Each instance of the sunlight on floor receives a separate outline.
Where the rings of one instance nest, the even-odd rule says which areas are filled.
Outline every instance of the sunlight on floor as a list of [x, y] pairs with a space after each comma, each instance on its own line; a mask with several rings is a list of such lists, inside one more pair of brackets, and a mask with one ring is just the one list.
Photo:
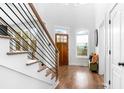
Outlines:
[[[84, 71], [84, 73], [80, 72], [77, 72], [76, 75], [76, 77], [79, 77], [77, 78], [75, 78], [76, 85], [80, 85], [81, 83], [84, 84], [86, 85], [84, 86], [88, 85], [88, 80], [87, 75]], [[84, 83], [84, 81], [85, 81], [85, 82]]]

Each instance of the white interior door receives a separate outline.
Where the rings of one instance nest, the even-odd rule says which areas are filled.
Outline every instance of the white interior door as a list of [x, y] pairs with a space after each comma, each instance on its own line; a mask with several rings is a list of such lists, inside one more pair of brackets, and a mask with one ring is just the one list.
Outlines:
[[121, 14], [120, 12], [121, 18], [120, 17], [121, 23], [121, 61], [119, 62], [121, 71], [120, 73], [121, 77], [121, 85], [120, 85], [123, 90], [124, 88], [124, 4], [122, 4], [121, 3], [120, 8]]
[[117, 5], [115, 9], [110, 13], [111, 23], [110, 27], [111, 35], [110, 33], [111, 37], [111, 74], [110, 72], [111, 76], [111, 88], [117, 89], [124, 88], [124, 66], [123, 68], [124, 64], [124, 48], [123, 50], [124, 46], [124, 26], [123, 28], [124, 24], [124, 14], [122, 10], [123, 8], [119, 5]]

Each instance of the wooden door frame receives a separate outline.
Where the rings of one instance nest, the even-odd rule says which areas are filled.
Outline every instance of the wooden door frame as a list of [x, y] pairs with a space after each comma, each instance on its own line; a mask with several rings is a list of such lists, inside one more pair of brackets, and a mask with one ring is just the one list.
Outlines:
[[70, 35], [66, 34], [55, 33], [55, 45], [57, 42], [57, 37], [56, 39], [57, 35], [60, 35], [67, 36], [67, 47], [68, 55], [67, 53], [68, 58], [67, 65], [69, 65], [69, 36]]

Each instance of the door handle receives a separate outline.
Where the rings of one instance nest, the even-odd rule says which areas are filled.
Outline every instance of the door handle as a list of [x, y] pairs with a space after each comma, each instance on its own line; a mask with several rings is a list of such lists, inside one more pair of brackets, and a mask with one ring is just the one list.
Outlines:
[[118, 65], [120, 66], [124, 66], [124, 63], [119, 62]]

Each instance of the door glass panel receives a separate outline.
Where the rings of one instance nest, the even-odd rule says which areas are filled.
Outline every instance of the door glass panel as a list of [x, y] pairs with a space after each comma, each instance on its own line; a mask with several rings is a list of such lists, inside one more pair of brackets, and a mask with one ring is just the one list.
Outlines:
[[67, 41], [67, 36], [64, 36], [64, 43], [68, 42]]
[[57, 37], [57, 42], [62, 42], [60, 41], [61, 39], [59, 35], [58, 34]]
[[68, 40], [64, 39], [64, 43], [68, 42], [66, 41]]
[[61, 36], [61, 42], [63, 42], [63, 36]]
[[64, 36], [64, 39], [67, 39], [67, 36]]

